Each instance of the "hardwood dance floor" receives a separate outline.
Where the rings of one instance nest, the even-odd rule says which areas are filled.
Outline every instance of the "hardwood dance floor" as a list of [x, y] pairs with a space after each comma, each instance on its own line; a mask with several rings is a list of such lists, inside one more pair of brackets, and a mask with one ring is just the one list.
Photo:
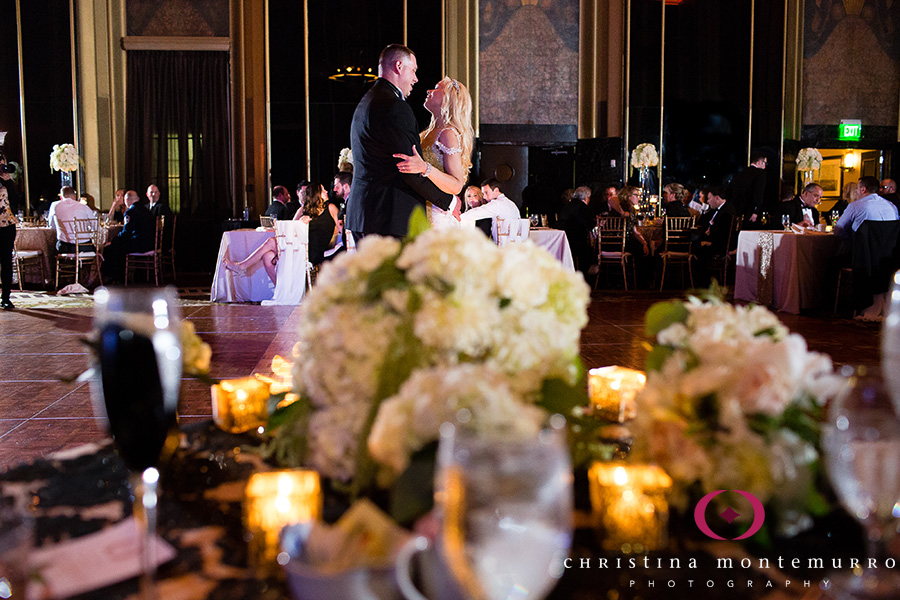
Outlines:
[[[101, 425], [93, 415], [89, 383], [71, 384], [59, 382], [59, 377], [80, 373], [87, 366], [86, 350], [79, 340], [90, 327], [91, 310], [88, 306], [27, 308], [25, 301], [18, 310], [0, 313], [0, 445], [0, 469], [54, 452], [106, 438]], [[299, 308], [217, 304], [193, 302], [183, 308], [183, 316], [192, 321], [201, 337], [213, 347], [212, 377], [223, 378], [242, 377], [256, 372], [267, 373], [274, 354], [289, 355], [294, 340]], [[589, 309], [590, 321], [582, 336], [582, 355], [587, 368], [615, 364], [642, 369], [646, 353], [642, 326], [645, 310], [656, 300], [677, 296], [678, 292], [630, 292], [597, 290]], [[811, 349], [828, 353], [836, 363], [877, 365], [880, 326], [822, 315], [779, 315], [789, 328], [805, 336]], [[211, 418], [210, 393], [208, 387], [192, 379], [185, 379], [180, 409], [181, 419], [187, 421]]]

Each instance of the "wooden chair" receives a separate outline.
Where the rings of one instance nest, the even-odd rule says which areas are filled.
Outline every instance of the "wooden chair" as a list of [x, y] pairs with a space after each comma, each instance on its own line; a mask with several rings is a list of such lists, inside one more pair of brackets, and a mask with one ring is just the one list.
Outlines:
[[504, 246], [509, 242], [510, 229], [510, 225], [506, 220], [499, 217], [494, 217], [494, 223], [496, 236], [495, 243], [499, 246]]
[[162, 246], [162, 239], [165, 216], [160, 216], [156, 218], [156, 226], [154, 236], [154, 249], [145, 252], [137, 253], [130, 253], [126, 254], [125, 265], [125, 286], [129, 286], [129, 280], [132, 279], [135, 271], [140, 270], [146, 271], [148, 281], [152, 272], [155, 285], [159, 286], [161, 266]]
[[44, 264], [44, 254], [42, 250], [23, 250], [18, 247], [18, 238], [14, 243], [13, 257], [15, 262], [16, 276], [20, 291], [23, 291], [23, 271], [27, 269], [32, 268], [36, 265], [40, 269], [42, 286], [45, 286], [47, 282], [47, 276]]
[[[693, 285], [692, 262], [695, 258], [691, 251], [690, 233], [693, 226], [693, 217], [665, 217], [665, 235], [664, 250], [660, 255], [663, 261], [660, 288], [661, 292], [665, 282], [666, 267], [668, 263], [679, 264], [687, 266], [691, 289]], [[683, 269], [682, 276], [684, 287]]]
[[626, 264], [631, 261], [632, 271], [632, 278], [636, 283], [636, 276], [634, 262], [630, 253], [625, 250], [627, 219], [623, 217], [606, 217], [600, 219], [597, 229], [599, 253], [598, 260], [598, 275], [595, 281], [595, 290], [599, 281], [599, 273], [605, 265], [617, 264], [621, 265], [625, 290], [628, 291]]
[[737, 245], [738, 238], [742, 225], [742, 219], [738, 216], [732, 216], [732, 221], [727, 240], [727, 252], [722, 256], [713, 256], [710, 263], [710, 272], [720, 272], [722, 284], [727, 287], [728, 283], [728, 273], [731, 269], [732, 265], [736, 263]]
[[[81, 268], [86, 264], [91, 264], [97, 273], [100, 284], [102, 285], [102, 277], [100, 267], [100, 222], [98, 217], [83, 219], [75, 218], [70, 221], [60, 221], [61, 228], [72, 233], [72, 238], [76, 240], [75, 245], [75, 251], [70, 253], [58, 253], [56, 257], [56, 276], [55, 280], [56, 290], [60, 289], [60, 278], [66, 276], [73, 276], [75, 283], [80, 283]], [[81, 247], [89, 243], [93, 250], [86, 250]]]
[[171, 270], [173, 283], [176, 279], [175, 258], [175, 238], [177, 219], [177, 215], [173, 214], [171, 217], [172, 221], [171, 234], [168, 247], [161, 248], [160, 271], [161, 279], [165, 279], [165, 266], [167, 263]]

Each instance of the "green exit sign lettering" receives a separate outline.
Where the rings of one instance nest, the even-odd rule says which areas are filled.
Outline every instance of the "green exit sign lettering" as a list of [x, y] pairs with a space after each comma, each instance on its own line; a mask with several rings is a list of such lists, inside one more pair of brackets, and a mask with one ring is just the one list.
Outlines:
[[839, 127], [839, 140], [857, 141], [860, 140], [862, 129], [861, 120], [841, 120]]

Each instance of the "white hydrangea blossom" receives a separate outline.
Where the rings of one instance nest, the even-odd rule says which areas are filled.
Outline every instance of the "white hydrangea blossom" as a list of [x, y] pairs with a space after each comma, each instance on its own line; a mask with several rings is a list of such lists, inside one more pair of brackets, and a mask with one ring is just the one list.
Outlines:
[[[773, 313], [760, 306], [738, 307], [722, 303], [694, 301], [685, 304], [689, 314], [685, 322], [673, 324], [658, 333], [657, 342], [674, 348], [659, 370], [648, 374], [647, 385], [637, 398], [638, 408], [634, 429], [641, 432], [632, 451], [636, 459], [655, 462], [664, 468], [676, 483], [674, 504], [683, 509], [687, 507], [687, 487], [699, 480], [704, 494], [719, 489], [738, 489], [748, 491], [765, 503], [771, 501], [796, 507], [811, 480], [809, 470], [817, 450], [788, 429], [780, 429], [766, 438], [750, 428], [748, 419], [756, 414], [779, 418], [792, 403], [811, 399], [821, 405], [841, 391], [845, 381], [833, 372], [831, 360], [825, 355], [809, 351], [803, 337], [789, 333]], [[794, 534], [809, 524], [808, 517], [794, 511], [783, 530]], [[700, 437], [691, 429], [702, 422], [709, 425], [714, 422]]]
[[819, 169], [823, 158], [820, 152], [814, 148], [807, 147], [800, 150], [796, 158], [797, 167], [799, 171], [810, 171]]
[[657, 166], [659, 161], [658, 155], [654, 145], [649, 143], [642, 143], [633, 150], [631, 156], [631, 166], [635, 168], [643, 168]]
[[[415, 360], [411, 375], [399, 392], [382, 404], [368, 441], [373, 457], [389, 466], [383, 473], [397, 473], [413, 451], [436, 437], [440, 419], [451, 416], [453, 407], [470, 407], [475, 419], [517, 427], [518, 420], [535, 408], [526, 405], [536, 399], [546, 378], [560, 378], [574, 384], [580, 331], [587, 322], [588, 287], [577, 273], [566, 271], [552, 256], [530, 244], [516, 244], [500, 249], [479, 232], [467, 229], [427, 230], [406, 246], [391, 238], [366, 236], [356, 252], [342, 255], [323, 268], [316, 286], [304, 300], [294, 378], [295, 390], [311, 399], [315, 410], [310, 423], [310, 465], [327, 476], [347, 479], [353, 475], [358, 442], [368, 410], [376, 396], [385, 359], [398, 344], [413, 343]], [[414, 408], [440, 404], [443, 412], [437, 411], [429, 421]], [[373, 272], [390, 280], [373, 293]], [[416, 386], [430, 390], [416, 401]]]
[[79, 165], [79, 160], [77, 152], [75, 148], [72, 144], [54, 145], [50, 157], [50, 166], [52, 171], [64, 171], [69, 172], [77, 170]]

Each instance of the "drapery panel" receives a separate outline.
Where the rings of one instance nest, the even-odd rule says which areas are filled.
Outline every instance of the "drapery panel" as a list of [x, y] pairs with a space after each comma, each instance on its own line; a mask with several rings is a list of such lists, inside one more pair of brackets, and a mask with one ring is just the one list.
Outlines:
[[162, 200], [167, 201], [174, 211], [189, 217], [219, 220], [232, 216], [232, 179], [230, 133], [229, 56], [227, 52], [199, 51], [129, 51], [127, 60], [126, 141], [126, 186], [142, 194], [149, 184], [154, 183], [160, 188]]

